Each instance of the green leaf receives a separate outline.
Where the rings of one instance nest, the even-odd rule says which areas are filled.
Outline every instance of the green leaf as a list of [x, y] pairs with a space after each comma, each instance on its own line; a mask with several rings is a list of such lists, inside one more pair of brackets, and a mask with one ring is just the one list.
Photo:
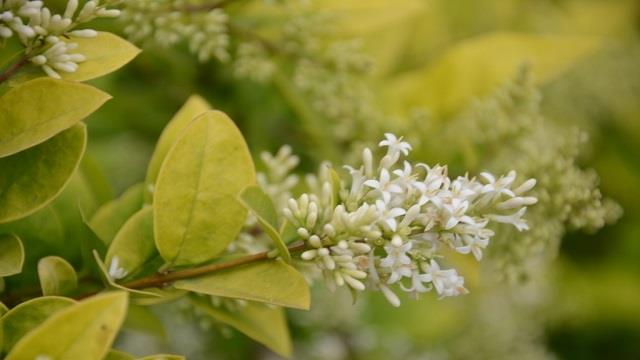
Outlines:
[[34, 147], [9, 157], [0, 158], [0, 210], [0, 223], [11, 221], [30, 215], [48, 204], [64, 189], [78, 165], [84, 152], [86, 144], [86, 127], [82, 124], [78, 124], [43, 143]]
[[[171, 302], [189, 293], [187, 292], [189, 291], [168, 287], [163, 289], [155, 288], [148, 288], [144, 290], [145, 294], [149, 295], [142, 297], [143, 296], [137, 297], [137, 296], [132, 300], [138, 305], [145, 306], [149, 306]], [[155, 297], [149, 296], [154, 293]]]
[[78, 281], [76, 273], [72, 266], [67, 261], [60, 257], [54, 256], [48, 256], [40, 260], [38, 264], [38, 271], [42, 292], [44, 296], [59, 295], [68, 295], [74, 291], [77, 287]]
[[275, 207], [267, 194], [257, 185], [253, 185], [244, 189], [240, 195], [240, 199], [247, 209], [251, 211], [257, 218], [261, 226], [273, 241], [281, 256], [286, 262], [291, 262], [291, 256], [287, 247], [282, 239], [278, 230], [278, 216]]
[[98, 206], [110, 201], [113, 197], [113, 192], [105, 173], [91, 153], [87, 152], [83, 158], [80, 167], [82, 173], [96, 200]]
[[281, 306], [308, 310], [310, 303], [309, 288], [303, 276], [291, 266], [280, 260], [267, 260], [234, 267], [197, 278], [178, 281], [173, 285], [177, 288], [205, 294], [267, 303]]
[[74, 300], [62, 297], [51, 296], [37, 298], [21, 303], [6, 313], [2, 320], [2, 325], [5, 336], [4, 339], [3, 350], [8, 351], [26, 334], [40, 325], [48, 318], [57, 312], [74, 304]]
[[330, 168], [331, 179], [332, 189], [332, 207], [335, 207], [339, 201], [340, 200], [340, 196], [341, 182], [339, 174], [332, 168]]
[[[197, 95], [192, 95], [174, 116], [166, 126], [163, 131], [158, 141], [148, 167], [145, 182], [147, 190], [154, 188], [162, 163], [170, 149], [182, 133], [197, 116], [211, 109], [211, 106], [201, 97]], [[149, 202], [152, 200], [152, 192], [146, 190], [145, 195], [145, 200]]]
[[101, 275], [102, 271], [96, 263], [94, 257], [94, 250], [101, 257], [105, 256], [107, 250], [105, 244], [98, 236], [93, 229], [88, 223], [84, 214], [81, 212], [82, 223], [80, 225], [81, 230], [85, 235], [81, 238], [80, 245], [80, 249], [82, 261], [82, 271], [97, 276]]
[[[0, 317], [1, 317], [9, 311], [8, 307], [4, 304], [5, 303], [0, 302]], [[0, 347], [1, 349], [1, 345]]]
[[177, 355], [159, 354], [155, 355], [151, 355], [136, 359], [139, 360], [185, 360], [185, 357]]
[[95, 111], [109, 99], [109, 95], [93, 87], [83, 84], [47, 78], [37, 78], [12, 89], [0, 98], [0, 157], [11, 155], [39, 144], [79, 122]]
[[424, 68], [404, 74], [388, 87], [392, 107], [398, 112], [406, 112], [415, 107], [425, 107], [436, 114], [444, 116], [450, 115], [461, 108], [474, 98], [486, 95], [498, 86], [512, 79], [518, 67], [526, 63], [531, 65], [538, 83], [545, 83], [560, 75], [581, 59], [597, 50], [602, 44], [602, 39], [578, 36], [556, 36], [510, 33], [492, 33], [469, 39], [453, 46], [438, 59]]
[[6, 360], [35, 359], [39, 356], [48, 356], [54, 359], [76, 359], [99, 360], [105, 357], [124, 319], [127, 307], [128, 299], [126, 292], [110, 292], [87, 299], [55, 313], [36, 328], [19, 340], [8, 355]]
[[12, 234], [0, 234], [0, 277], [4, 277], [21, 273], [25, 258], [24, 248], [21, 239]]
[[136, 359], [133, 356], [123, 352], [117, 350], [111, 349], [104, 360], [132, 360]]
[[38, 287], [37, 262], [43, 257], [50, 255], [57, 255], [67, 259], [73, 259], [76, 253], [77, 248], [69, 246], [65, 234], [65, 229], [56, 211], [49, 205], [29, 216], [14, 222], [4, 224], [0, 224], [0, 233], [12, 233], [19, 237], [28, 251], [25, 254], [25, 264], [20, 276], [11, 277], [5, 278], [11, 282], [16, 281], [19, 285], [27, 283], [34, 287]]
[[272, 307], [262, 304], [251, 302], [232, 311], [219, 307], [215, 307], [209, 302], [194, 298], [193, 303], [196, 309], [220, 322], [228, 325], [234, 328], [277, 353], [287, 358], [291, 356], [292, 348], [291, 340], [285, 314], [283, 309], [279, 307]]
[[154, 337], [161, 341], [166, 341], [167, 337], [163, 323], [157, 315], [153, 312], [151, 307], [138, 305], [130, 303], [125, 320], [122, 327], [123, 331], [129, 330], [138, 332], [153, 336]]
[[97, 210], [89, 224], [94, 231], [106, 244], [110, 244], [118, 232], [127, 220], [135, 213], [142, 208], [144, 184], [137, 184], [128, 189], [120, 197], [105, 204]]
[[173, 266], [196, 264], [211, 260], [221, 253], [238, 234], [245, 220], [246, 210], [236, 199], [240, 192], [247, 186], [255, 183], [255, 172], [251, 156], [242, 135], [231, 119], [223, 113], [216, 111], [209, 111], [196, 118], [177, 141], [169, 152], [160, 170], [154, 196], [154, 227], [157, 247], [162, 257]]
[[86, 58], [75, 72], [69, 73], [61, 72], [62, 78], [67, 80], [84, 81], [96, 78], [107, 74], [117, 70], [129, 62], [140, 53], [140, 49], [127, 41], [109, 32], [99, 32], [97, 37], [89, 38], [84, 38], [74, 37], [66, 41], [78, 44], [78, 48], [75, 51], [84, 55]]
[[124, 270], [128, 276], [137, 273], [145, 264], [154, 259], [158, 255], [155, 247], [153, 231], [153, 209], [150, 207], [146, 207], [136, 213], [128, 220], [117, 234], [110, 246], [107, 252], [105, 263], [109, 265], [117, 261], [118, 267]]

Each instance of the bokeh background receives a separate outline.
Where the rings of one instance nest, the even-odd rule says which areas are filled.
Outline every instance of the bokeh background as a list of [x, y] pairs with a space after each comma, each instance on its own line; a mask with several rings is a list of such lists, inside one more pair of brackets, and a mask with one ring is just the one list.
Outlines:
[[[505, 359], [640, 359], [640, 3], [636, 0], [350, 0], [346, 1], [313, 1], [313, 6], [336, 15], [332, 37], [359, 38], [375, 62], [374, 70], [364, 81], [372, 93], [377, 108], [389, 115], [376, 125], [379, 130], [404, 128], [409, 132], [420, 120], [400, 126], [416, 107], [428, 111], [443, 128], [454, 115], [516, 77], [519, 67], [527, 65], [541, 96], [541, 111], [549, 121], [565, 127], [579, 127], [589, 135], [578, 163], [599, 173], [601, 192], [621, 205], [625, 212], [618, 221], [595, 232], [569, 231], [563, 238], [557, 254], [536, 279], [484, 288], [482, 277], [491, 275], [471, 267], [466, 270], [471, 294], [462, 298], [438, 300], [433, 295], [419, 301], [405, 301], [400, 309], [391, 308], [378, 293], [361, 299], [354, 307], [348, 294], [331, 294], [322, 287], [315, 289], [312, 312], [289, 312], [298, 359], [446, 359], [450, 358]], [[200, 64], [184, 45], [164, 48], [151, 45], [134, 61], [118, 72], [94, 82], [115, 97], [89, 119], [89, 158], [105, 172], [114, 196], [143, 179], [145, 168], [163, 126], [191, 94], [198, 93], [236, 120], [256, 157], [263, 150], [273, 151], [288, 143], [301, 158], [300, 172], [314, 171], [322, 158], [341, 164], [344, 159], [331, 148], [346, 148], [363, 139], [340, 139], [321, 121], [314, 125], [323, 136], [315, 137], [288, 94], [275, 85], [236, 78], [228, 65], [213, 61]], [[117, 346], [140, 354], [161, 350], [182, 352], [192, 359], [276, 358], [273, 354], [233, 330], [186, 317], [173, 307], [155, 309], [153, 313], [132, 311]], [[429, 153], [420, 155], [432, 163], [452, 160], [447, 154]], [[514, 295], [508, 286], [518, 286], [518, 307], [510, 305]], [[104, 23], [112, 31], [121, 33], [121, 24]], [[429, 132], [422, 132], [423, 142], [430, 142]]]

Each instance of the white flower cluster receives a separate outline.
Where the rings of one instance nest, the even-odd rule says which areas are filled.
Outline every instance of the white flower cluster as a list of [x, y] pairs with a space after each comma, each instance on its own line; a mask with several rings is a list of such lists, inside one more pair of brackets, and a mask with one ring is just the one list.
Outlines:
[[[333, 42], [327, 47], [305, 52], [309, 55], [300, 58], [295, 64], [293, 71], [293, 80], [296, 87], [301, 93], [308, 97], [312, 109], [327, 117], [335, 128], [334, 134], [341, 139], [353, 138], [360, 131], [374, 127], [380, 116], [373, 103], [372, 95], [366, 83], [363, 79], [369, 72], [372, 67], [372, 60], [362, 53], [361, 44], [356, 41]], [[304, 54], [304, 50], [297, 50]]]
[[[284, 145], [275, 155], [268, 152], [263, 152], [260, 157], [264, 166], [264, 170], [257, 173], [257, 183], [262, 189], [271, 199], [277, 208], [283, 208], [292, 196], [291, 191], [299, 183], [299, 177], [291, 172], [299, 164], [299, 158], [292, 154], [292, 150], [290, 146]], [[272, 241], [265, 233], [261, 231], [257, 219], [253, 214], [249, 213], [241, 232], [238, 236], [227, 248], [227, 253], [232, 254], [244, 253], [249, 254], [271, 250]]]
[[537, 183], [533, 178], [515, 186], [516, 175], [514, 171], [498, 178], [488, 173], [482, 173], [479, 178], [471, 178], [467, 175], [452, 179], [447, 176], [447, 167], [439, 166], [430, 167], [421, 163], [414, 165], [403, 159], [411, 150], [410, 144], [391, 134], [386, 134], [386, 138], [379, 145], [387, 148], [386, 155], [375, 165], [372, 151], [366, 147], [363, 153], [363, 165], [358, 168], [346, 167], [350, 173], [350, 179], [340, 184], [337, 174], [326, 171], [317, 179], [318, 191], [289, 200], [282, 213], [297, 229], [298, 235], [304, 239], [310, 249], [300, 254], [303, 261], [312, 263], [321, 270], [330, 288], [345, 285], [355, 291], [369, 289], [382, 291], [391, 304], [397, 306], [401, 303], [391, 286], [399, 285], [399, 289], [417, 295], [434, 289], [442, 298], [466, 293], [463, 277], [454, 269], [442, 269], [443, 246], [463, 254], [472, 254], [478, 260], [482, 259], [483, 252], [494, 232], [488, 227], [492, 222], [510, 224], [520, 231], [529, 229], [523, 217], [528, 206], [536, 203], [538, 199], [525, 195]]
[[[551, 260], [557, 252], [563, 236], [569, 230], [594, 231], [614, 222], [621, 216], [622, 210], [616, 202], [603, 195], [599, 188], [599, 178], [595, 170], [581, 167], [579, 160], [587, 143], [586, 133], [576, 128], [572, 128], [549, 120], [543, 115], [540, 92], [536, 89], [529, 68], [521, 67], [516, 78], [498, 89], [485, 99], [476, 102], [464, 113], [448, 122], [447, 130], [434, 134], [435, 128], [431, 129], [431, 141], [423, 151], [455, 154], [457, 150], [453, 146], [463, 143], [494, 151], [473, 151], [478, 157], [475, 161], [495, 171], [515, 169], [521, 177], [535, 176], [538, 182], [533, 192], [540, 202], [526, 215], [533, 230], [516, 235], [513, 231], [504, 231], [494, 239], [491, 251], [491, 265], [501, 268], [503, 277], [518, 282], [528, 278], [541, 267], [538, 262]], [[429, 129], [414, 132], [415, 136], [424, 136]]]
[[262, 45], [256, 42], [247, 42], [239, 44], [236, 50], [236, 59], [234, 63], [234, 75], [240, 78], [247, 78], [259, 82], [265, 82], [269, 80], [276, 69], [276, 66], [274, 62], [270, 60], [267, 52]]
[[181, 0], [131, 0], [124, 3], [122, 19], [127, 25], [123, 30], [133, 42], [151, 41], [161, 46], [170, 46], [184, 40], [188, 42], [190, 51], [196, 54], [200, 62], [205, 62], [214, 57], [223, 62], [229, 59], [228, 49], [229, 45], [229, 38], [227, 26], [228, 17], [224, 10], [217, 8], [209, 10], [199, 8], [197, 2]]
[[35, 0], [0, 0], [0, 37], [6, 39], [11, 38], [15, 33], [26, 50], [25, 54], [30, 62], [40, 67], [51, 77], [60, 78], [59, 71], [71, 73], [76, 71], [79, 63], [86, 59], [82, 54], [71, 52], [77, 48], [77, 44], [65, 39], [76, 37], [95, 37], [97, 32], [90, 29], [74, 30], [77, 26], [100, 17], [116, 17], [120, 14], [119, 10], [106, 8], [115, 1], [103, 3], [99, 0], [89, 0], [80, 8], [78, 0], [68, 0], [63, 14], [53, 14], [49, 8], [45, 7], [43, 1]]
[[300, 160], [298, 156], [292, 154], [292, 148], [286, 145], [281, 147], [275, 155], [265, 152], [261, 153], [261, 158], [262, 162], [265, 166], [265, 171], [257, 172], [257, 181], [260, 186], [271, 198], [275, 205], [279, 208], [284, 207], [288, 199], [292, 198], [291, 191], [299, 182], [299, 177], [291, 172], [298, 165]]

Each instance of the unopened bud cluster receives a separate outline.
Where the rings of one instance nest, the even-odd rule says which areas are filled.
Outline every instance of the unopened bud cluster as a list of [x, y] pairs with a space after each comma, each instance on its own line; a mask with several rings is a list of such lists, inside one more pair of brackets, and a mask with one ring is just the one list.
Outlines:
[[59, 72], [71, 73], [76, 71], [80, 63], [85, 60], [85, 55], [73, 51], [79, 46], [72, 41], [74, 37], [88, 38], [97, 36], [97, 31], [90, 29], [75, 29], [79, 25], [101, 17], [105, 18], [116, 17], [120, 15], [120, 11], [116, 9], [110, 9], [106, 6], [116, 3], [112, 1], [102, 2], [98, 0], [89, 0], [81, 7], [78, 0], [68, 0], [63, 14], [53, 14], [49, 8], [45, 7], [43, 1], [29, 0], [0, 0], [0, 38], [7, 40], [15, 35], [25, 48], [25, 55], [30, 62], [40, 67], [51, 77], [60, 78]]
[[367, 147], [362, 154], [362, 165], [358, 168], [346, 167], [351, 176], [344, 180], [327, 168], [315, 180], [315, 192], [288, 201], [282, 213], [296, 228], [299, 236], [303, 238], [309, 249], [301, 254], [301, 259], [322, 271], [329, 288], [346, 285], [354, 291], [369, 289], [382, 291], [391, 304], [399, 307], [400, 301], [395, 291], [400, 290], [418, 295], [434, 289], [442, 297], [466, 294], [463, 277], [453, 268], [444, 269], [444, 247], [462, 254], [471, 254], [479, 261], [495, 232], [489, 227], [491, 223], [510, 224], [520, 231], [529, 229], [523, 217], [528, 206], [537, 203], [537, 198], [526, 195], [536, 184], [534, 178], [515, 185], [516, 175], [513, 171], [499, 177], [484, 172], [477, 178], [466, 175], [452, 179], [448, 177], [447, 168], [439, 165], [432, 167], [422, 163], [414, 164], [404, 160], [411, 150], [410, 144], [389, 133], [386, 137], [379, 145], [387, 148], [386, 154], [376, 164], [371, 150]]
[[223, 62], [229, 60], [229, 37], [227, 29], [228, 16], [222, 9], [218, 8], [207, 10], [198, 1], [175, 0], [131, 0], [124, 4], [122, 20], [127, 24], [124, 31], [133, 42], [150, 42], [167, 47], [182, 41], [188, 42], [190, 51], [198, 57], [199, 61], [204, 62], [214, 57]]

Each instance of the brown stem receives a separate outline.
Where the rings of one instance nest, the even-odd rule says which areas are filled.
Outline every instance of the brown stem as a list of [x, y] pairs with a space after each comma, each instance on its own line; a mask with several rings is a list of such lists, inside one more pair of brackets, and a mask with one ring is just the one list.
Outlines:
[[[124, 287], [132, 289], [141, 289], [155, 287], [160, 287], [179, 280], [192, 278], [201, 276], [226, 269], [267, 259], [269, 258], [269, 252], [262, 252], [255, 254], [246, 256], [221, 263], [211, 264], [193, 268], [163, 273], [157, 273], [147, 277], [121, 284]], [[306, 245], [302, 242], [288, 247], [289, 251], [296, 252], [305, 249]]]
[[16, 73], [16, 72], [29, 63], [28, 59], [24, 56], [21, 60], [15, 63], [10, 67], [0, 74], [0, 84], [7, 80]]

